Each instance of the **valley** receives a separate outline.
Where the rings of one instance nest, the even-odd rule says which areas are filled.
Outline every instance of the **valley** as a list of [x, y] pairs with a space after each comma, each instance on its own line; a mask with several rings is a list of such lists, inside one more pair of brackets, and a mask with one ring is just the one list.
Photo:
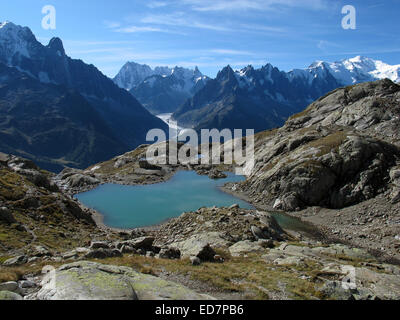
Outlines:
[[[72, 200], [72, 195], [85, 191], [94, 190], [105, 183], [151, 186], [164, 181], [174, 181], [175, 175], [182, 171], [192, 171], [215, 179], [221, 177], [221, 173], [232, 170], [230, 166], [168, 164], [155, 168], [142, 160], [149, 146], [144, 145], [135, 150], [84, 170], [66, 169], [58, 175], [44, 173], [48, 180], [33, 178], [39, 169], [25, 160], [2, 156], [3, 171], [22, 179], [23, 183], [43, 193], [45, 188], [55, 184], [62, 194], [78, 206], [75, 215], [76, 223], [91, 216], [89, 226], [97, 231], [80, 238], [80, 244], [71, 243], [67, 246], [38, 237], [31, 242], [29, 229], [39, 236], [42, 222], [26, 215], [25, 206], [34, 212], [47, 212], [45, 199], [29, 203], [24, 193], [16, 200], [2, 190], [1, 205], [11, 209], [8, 214], [9, 224], [1, 223], [3, 236], [10, 237], [14, 227], [27, 236], [26, 244], [6, 240], [2, 255], [2, 274], [8, 274], [8, 279], [21, 282], [16, 270], [34, 273], [27, 278], [35, 284], [30, 290], [18, 291], [28, 299], [70, 299], [75, 292], [73, 283], [79, 282], [80, 294], [87, 299], [100, 298], [103, 293], [100, 288], [95, 294], [80, 283], [82, 277], [94, 285], [97, 276], [105, 277], [112, 283], [120, 281], [119, 275], [124, 273], [125, 281], [130, 281], [139, 299], [156, 299], [161, 294], [172, 299], [190, 297], [196, 299], [214, 298], [227, 299], [398, 299], [400, 290], [398, 203], [396, 177], [396, 171], [398, 140], [395, 131], [398, 119], [386, 115], [396, 111], [400, 87], [387, 79], [336, 90], [312, 104], [305, 112], [293, 117], [280, 129], [256, 134], [256, 165], [253, 172], [245, 181], [228, 183], [223, 189], [251, 203], [255, 209], [236, 204], [199, 208], [149, 228], [137, 228], [132, 230], [112, 229], [101, 223], [93, 225], [97, 213]], [[327, 182], [328, 170], [336, 170], [338, 160], [343, 171], [346, 167], [346, 157], [351, 156], [353, 165], [346, 174], [347, 178], [339, 181], [361, 186], [347, 193], [341, 184], [320, 185], [318, 192], [307, 185], [307, 180], [318, 185], [319, 177]], [[35, 271], [39, 263], [58, 265], [57, 274], [64, 280], [53, 292], [46, 284], [46, 280]], [[310, 223], [308, 228], [293, 228], [286, 224], [276, 212], [304, 220], [303, 225]], [[343, 281], [352, 274], [348, 272], [355, 272], [354, 289], [344, 288]], [[115, 294], [131, 300], [133, 294], [116, 289], [115, 293], [108, 293], [109, 299]], [[281, 180], [275, 189], [260, 188], [266, 179], [271, 186], [277, 177]], [[373, 152], [366, 152], [361, 139], [370, 139], [369, 147], [375, 148]], [[284, 156], [291, 160], [265, 160], [266, 153], [280, 158]], [[290, 172], [301, 168], [301, 180], [291, 177]], [[336, 196], [327, 202], [326, 195], [335, 195], [336, 187], [345, 201]], [[372, 106], [361, 113], [355, 113], [359, 104]], [[364, 157], [361, 167], [354, 166], [358, 155]], [[2, 182], [4, 190], [19, 182]], [[332, 127], [340, 139], [330, 139]], [[77, 279], [71, 270], [77, 270], [81, 277]], [[308, 128], [301, 125], [306, 122], [312, 122]], [[340, 171], [333, 171], [335, 177], [340, 177]], [[285, 174], [279, 177], [279, 170], [284, 170]], [[384, 157], [389, 157], [385, 162], [378, 162]], [[392, 181], [381, 185], [378, 181]], [[13, 216], [19, 224], [11, 222]], [[167, 290], [175, 285], [173, 292]]]

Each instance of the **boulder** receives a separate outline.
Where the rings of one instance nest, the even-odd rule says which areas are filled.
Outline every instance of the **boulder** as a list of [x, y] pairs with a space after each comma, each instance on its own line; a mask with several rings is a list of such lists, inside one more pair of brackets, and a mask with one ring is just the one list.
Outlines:
[[245, 240], [236, 243], [230, 247], [229, 246], [229, 251], [231, 255], [235, 257], [253, 252], [257, 252], [265, 250], [263, 246], [263, 242], [261, 241], [253, 242], [249, 240]]
[[155, 239], [154, 237], [150, 237], [144, 236], [146, 237], [141, 237], [134, 239], [121, 242], [117, 244], [117, 247], [120, 248], [124, 245], [126, 245], [131, 247], [134, 249], [143, 249], [147, 251], [152, 251], [153, 245]]
[[0, 152], [0, 164], [5, 165], [7, 165], [8, 160], [9, 162], [10, 157], [9, 155], [4, 153]]
[[0, 301], [10, 301], [19, 300], [23, 300], [22, 296], [16, 293], [7, 291], [0, 291]]
[[27, 289], [36, 287], [36, 283], [32, 281], [28, 280], [23, 280], [21, 281], [20, 282], [20, 287], [24, 289]]
[[186, 240], [173, 243], [171, 246], [175, 247], [180, 250], [182, 258], [188, 258], [191, 256], [197, 256], [207, 245], [211, 245], [212, 248], [225, 248], [230, 246], [233, 243], [222, 238], [222, 234], [218, 232], [206, 232], [204, 233], [196, 234], [192, 236]]
[[201, 260], [197, 257], [194, 256], [190, 257], [191, 264], [194, 266], [198, 266], [201, 265]]
[[0, 207], [0, 221], [4, 221], [5, 222], [8, 224], [12, 224], [17, 222], [12, 213], [8, 208], [4, 207]]
[[52, 256], [52, 254], [48, 249], [43, 246], [37, 245], [38, 246], [34, 246], [34, 249], [32, 255], [38, 257]]
[[104, 265], [92, 262], [83, 261], [61, 266], [56, 271], [55, 276], [56, 282], [51, 274], [46, 274], [42, 282], [42, 288], [37, 294], [29, 296], [29, 299], [50, 300], [198, 300], [211, 299], [211, 297], [197, 293], [183, 286], [149, 275], [139, 273], [130, 268], [108, 265]]
[[100, 181], [96, 178], [82, 174], [78, 173], [80, 174], [76, 174], [69, 176], [65, 180], [68, 185], [72, 188], [88, 186], [92, 185], [96, 185], [100, 183]]
[[98, 248], [100, 249], [95, 249], [90, 251], [90, 252], [85, 255], [85, 258], [90, 259], [103, 259], [115, 257], [121, 257], [122, 255], [120, 251], [116, 249], [110, 249]]
[[92, 241], [90, 247], [90, 249], [95, 250], [93, 249], [98, 249], [102, 248], [105, 249], [109, 249], [109, 245], [108, 242], [104, 241]]
[[128, 245], [124, 245], [120, 248], [120, 252], [123, 254], [137, 253], [137, 250], [132, 247]]
[[167, 248], [163, 248], [159, 253], [159, 258], [164, 259], [180, 259], [181, 255], [180, 249], [169, 247]]
[[0, 291], [6, 291], [13, 292], [17, 292], [19, 288], [18, 283], [13, 281], [9, 281], [11, 282], [0, 283]]
[[215, 257], [216, 253], [212, 247], [211, 248], [210, 244], [207, 244], [199, 250], [199, 252], [195, 255], [202, 261], [206, 261], [213, 262]]
[[259, 217], [261, 226], [260, 227], [254, 226], [251, 227], [251, 231], [253, 235], [256, 239], [268, 239], [280, 241], [287, 239], [287, 236], [284, 230], [280, 226], [274, 217], [270, 214], [266, 213], [258, 212]]
[[215, 170], [215, 169], [211, 171], [210, 172], [208, 175], [209, 178], [212, 179], [222, 179], [227, 178], [227, 175], [224, 173], [218, 170]]
[[25, 255], [20, 255], [22, 256], [16, 256], [18, 257], [11, 258], [7, 260], [2, 264], [5, 266], [11, 266], [22, 265], [26, 263], [27, 263], [28, 259]]
[[71, 250], [73, 251], [66, 252], [62, 254], [62, 258], [65, 260], [73, 259], [77, 259], [79, 256], [77, 251], [75, 250]]
[[352, 293], [356, 293], [355, 289], [354, 291], [348, 290], [343, 288], [342, 283], [339, 281], [327, 281], [322, 287], [317, 289], [322, 295], [325, 299], [344, 300], [355, 300]]

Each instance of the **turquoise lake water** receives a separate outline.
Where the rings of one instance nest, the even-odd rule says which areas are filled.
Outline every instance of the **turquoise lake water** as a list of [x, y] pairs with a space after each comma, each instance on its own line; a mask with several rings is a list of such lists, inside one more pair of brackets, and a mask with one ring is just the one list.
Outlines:
[[104, 217], [104, 223], [110, 227], [126, 229], [155, 225], [163, 222], [170, 218], [176, 217], [180, 216], [183, 212], [194, 211], [202, 207], [225, 206], [230, 206], [237, 203], [242, 208], [252, 209], [252, 206], [248, 203], [221, 191], [218, 187], [230, 182], [236, 182], [243, 181], [245, 178], [241, 176], [237, 176], [231, 173], [227, 173], [228, 177], [226, 179], [214, 180], [210, 179], [206, 176], [201, 176], [192, 171], [178, 171], [173, 178], [166, 182], [151, 185], [126, 186], [114, 184], [105, 184], [91, 191], [79, 194], [75, 196], [78, 200], [86, 206], [100, 212]]

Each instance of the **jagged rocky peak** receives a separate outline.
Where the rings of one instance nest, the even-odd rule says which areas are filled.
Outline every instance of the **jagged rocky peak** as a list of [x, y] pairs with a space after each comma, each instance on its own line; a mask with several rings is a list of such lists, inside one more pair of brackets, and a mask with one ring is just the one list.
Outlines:
[[150, 77], [155, 76], [160, 76], [166, 78], [172, 76], [180, 80], [196, 79], [204, 77], [197, 67], [194, 70], [177, 66], [173, 68], [166, 66], [157, 66], [153, 68], [145, 64], [139, 64], [135, 62], [127, 62], [121, 69], [114, 79], [115, 83], [122, 88], [129, 90], [135, 89], [137, 87]]
[[218, 81], [222, 81], [232, 79], [236, 78], [235, 77], [235, 72], [230, 65], [225, 66], [222, 70], [218, 72], [216, 79]]
[[58, 55], [60, 56], [64, 56], [65, 55], [65, 51], [62, 40], [60, 38], [56, 37], [55, 37], [51, 39], [47, 47]]

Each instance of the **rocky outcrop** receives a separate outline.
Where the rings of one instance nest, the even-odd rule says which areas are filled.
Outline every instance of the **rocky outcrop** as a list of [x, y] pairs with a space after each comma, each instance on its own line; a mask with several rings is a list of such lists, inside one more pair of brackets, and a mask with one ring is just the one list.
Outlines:
[[392, 200], [397, 202], [396, 165], [400, 158], [397, 127], [400, 123], [397, 115], [399, 111], [400, 87], [388, 80], [384, 80], [371, 83], [367, 83], [337, 90], [313, 103], [306, 111], [293, 117], [280, 129], [261, 133], [256, 136], [255, 156], [256, 164], [248, 180], [234, 188], [248, 194], [252, 199], [280, 210], [293, 211], [310, 206], [322, 206], [330, 208], [343, 208], [372, 198], [389, 189], [392, 181], [394, 188], [392, 195]]
[[100, 264], [92, 262], [83, 261], [62, 266], [53, 273], [49, 273], [42, 279], [42, 288], [36, 293], [26, 298], [28, 299], [51, 300], [199, 300], [210, 299], [210, 297], [205, 295], [199, 294], [187, 288], [172, 282], [166, 281], [156, 277], [139, 273], [130, 268]]
[[[316, 246], [283, 244], [279, 247], [271, 250], [266, 254], [263, 257], [267, 264], [290, 267], [296, 266], [298, 267], [315, 264], [315, 272], [317, 280], [315, 288], [319, 296], [323, 299], [346, 300], [399, 299], [400, 277], [400, 269], [391, 265], [368, 262], [373, 260], [373, 257], [365, 251], [355, 248], [351, 248], [344, 245]], [[354, 266], [358, 263], [360, 266]]]
[[81, 208], [79, 204], [63, 191], [58, 188], [53, 181], [54, 175], [37, 167], [32, 161], [13, 156], [3, 157], [0, 166], [0, 232], [4, 238], [0, 247], [0, 254], [7, 253], [8, 257], [26, 255], [30, 257], [41, 257], [49, 255], [42, 252], [37, 252], [40, 247], [46, 247], [46, 251], [57, 251], [60, 247], [64, 252], [78, 246], [82, 246], [91, 233], [93, 236], [99, 232], [92, 218], [91, 213]]
[[242, 209], [236, 206], [229, 208], [202, 208], [195, 212], [188, 212], [172, 220], [161, 226], [161, 228], [154, 233], [155, 240], [154, 245], [161, 247], [170, 246], [175, 247], [180, 250], [182, 257], [198, 256], [199, 252], [209, 244], [213, 249], [223, 248], [227, 248], [237, 242], [247, 240], [254, 242], [258, 241], [259, 239], [281, 241], [288, 238], [287, 234], [270, 214], [259, 211]]

